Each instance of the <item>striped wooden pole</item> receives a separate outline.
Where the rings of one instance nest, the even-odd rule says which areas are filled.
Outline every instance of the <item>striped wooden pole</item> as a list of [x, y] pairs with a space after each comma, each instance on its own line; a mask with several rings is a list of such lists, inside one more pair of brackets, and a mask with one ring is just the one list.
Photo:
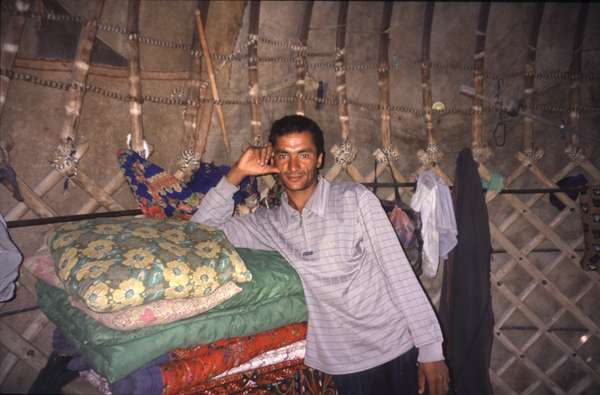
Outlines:
[[97, 20], [100, 16], [102, 12], [104, 4], [104, 0], [98, 0], [96, 3], [95, 18], [87, 22], [83, 27], [80, 34], [71, 76], [71, 86], [67, 93], [66, 116], [60, 136], [62, 145], [72, 147], [76, 141], [77, 128], [84, 95], [83, 87], [85, 86], [90, 65], [91, 52], [97, 31]]
[[[484, 80], [483, 76], [485, 61], [485, 48], [489, 14], [490, 12], [491, 3], [486, 2], [482, 2], [480, 6], [475, 43], [475, 51], [473, 57], [474, 67], [473, 76], [476, 95], [473, 99], [472, 134], [472, 145], [474, 152], [478, 149], [483, 148], [486, 144], [482, 137], [482, 110], [483, 102], [479, 96], [484, 95]], [[475, 158], [479, 161], [486, 158]]]
[[296, 98], [297, 96], [296, 105], [297, 107], [296, 114], [301, 115], [305, 115], [305, 97], [307, 62], [307, 47], [308, 37], [314, 2], [313, 0], [305, 1], [303, 16], [298, 35], [299, 37], [300, 47], [297, 51], [295, 59], [296, 59], [296, 73], [297, 77], [296, 84]]
[[251, 110], [251, 128], [253, 143], [258, 143], [262, 142], [262, 134], [261, 119], [259, 97], [258, 62], [258, 41], [260, 10], [260, 1], [250, 1], [249, 23], [248, 40], [248, 64], [249, 86], [249, 91]]
[[572, 146], [578, 146], [578, 140], [577, 133], [579, 129], [580, 109], [580, 79], [584, 37], [589, 7], [589, 3], [585, 2], [580, 5], [575, 31], [571, 63], [569, 69], [571, 76], [571, 82], [569, 92], [570, 141]]
[[340, 4], [337, 27], [336, 40], [335, 70], [336, 76], [336, 90], [338, 98], [338, 116], [340, 124], [342, 141], [346, 142], [349, 136], [349, 116], [347, 98], [346, 73], [345, 66], [346, 36], [346, 28], [349, 5], [349, 1], [343, 1], [338, 4]]
[[129, 92], [130, 98], [129, 107], [132, 139], [131, 144], [132, 150], [140, 154], [144, 152], [143, 139], [143, 131], [142, 102], [141, 100], [142, 94], [140, 74], [139, 51], [139, 43], [138, 39], [139, 31], [139, 22], [140, 0], [129, 0], [127, 30], [128, 36], [129, 62]]
[[200, 9], [197, 8], [195, 12], [196, 27], [197, 29], [204, 57], [206, 63], [212, 97], [215, 102], [214, 107], [216, 110], [221, 130], [223, 135], [223, 139], [226, 151], [229, 155], [231, 152], [230, 142], [225, 125], [224, 115], [222, 107], [219, 102], [220, 100], [212, 61], [205, 34], [204, 26]]
[[[12, 70], [13, 64], [20, 45], [21, 38], [25, 22], [27, 18], [23, 15], [16, 15], [10, 17], [4, 39], [0, 51], [0, 67], [4, 70]], [[10, 79], [3, 74], [0, 78], [0, 118], [5, 104], [10, 83]], [[21, 12], [25, 12], [29, 10], [30, 6], [29, 0], [16, 0], [16, 9]]]
[[[526, 107], [530, 112], [535, 102], [535, 80], [536, 64], [537, 46], [542, 17], [544, 12], [544, 2], [538, 2], [532, 12], [532, 23], [531, 21], [528, 40], [526, 68], [524, 79], [524, 102]], [[525, 154], [532, 155], [534, 148], [534, 139], [533, 120], [528, 117], [523, 117], [523, 129], [522, 150]]]
[[431, 64], [430, 63], [430, 47], [432, 26], [435, 2], [427, 2], [425, 7], [423, 34], [422, 39], [421, 70], [422, 92], [422, 104], [424, 115], [425, 127], [428, 145], [434, 145], [435, 141], [433, 133], [432, 106], [431, 80], [430, 75]]
[[393, 2], [384, 2], [379, 42], [379, 63], [378, 74], [379, 98], [381, 110], [381, 124], [382, 144], [384, 148], [391, 148], [391, 120], [389, 108], [390, 94], [389, 63], [389, 33], [391, 18], [393, 10]]

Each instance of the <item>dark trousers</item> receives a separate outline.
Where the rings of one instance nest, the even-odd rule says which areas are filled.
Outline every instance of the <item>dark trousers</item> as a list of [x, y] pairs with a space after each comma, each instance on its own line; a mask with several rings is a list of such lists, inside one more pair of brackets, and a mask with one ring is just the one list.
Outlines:
[[333, 380], [339, 395], [416, 395], [418, 391], [417, 372], [417, 357], [418, 353], [416, 347], [412, 349], [392, 360], [386, 363], [364, 371], [349, 374], [339, 375], [332, 375]]

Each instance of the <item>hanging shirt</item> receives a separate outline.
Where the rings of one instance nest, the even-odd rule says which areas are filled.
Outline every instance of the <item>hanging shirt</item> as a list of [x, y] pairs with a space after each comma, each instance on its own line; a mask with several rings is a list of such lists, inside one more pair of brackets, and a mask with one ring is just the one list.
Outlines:
[[301, 213], [290, 206], [284, 193], [280, 206], [269, 209], [261, 207], [254, 213], [240, 217], [233, 217], [233, 194], [238, 190], [224, 177], [217, 186], [207, 193], [191, 220], [222, 229], [230, 241], [237, 247], [278, 250], [297, 271], [303, 283], [309, 314], [305, 364], [329, 374], [346, 374], [366, 370], [392, 360], [415, 346], [419, 349], [419, 362], [443, 361], [441, 332], [435, 313], [409, 264], [396, 235], [377, 197], [362, 185], [353, 183], [331, 183], [320, 177], [317, 186]]
[[453, 204], [448, 186], [436, 175], [430, 171], [425, 171], [417, 178], [417, 189], [411, 200], [411, 207], [416, 211], [420, 212], [422, 224], [423, 252], [423, 275], [432, 278], [436, 276], [440, 258], [446, 260], [448, 253], [457, 245], [457, 229]]
[[0, 213], [0, 302], [4, 302], [10, 300], [14, 296], [15, 286], [15, 282], [18, 276], [19, 270], [19, 266], [22, 260], [22, 256], [21, 254], [10, 238], [4, 217]]

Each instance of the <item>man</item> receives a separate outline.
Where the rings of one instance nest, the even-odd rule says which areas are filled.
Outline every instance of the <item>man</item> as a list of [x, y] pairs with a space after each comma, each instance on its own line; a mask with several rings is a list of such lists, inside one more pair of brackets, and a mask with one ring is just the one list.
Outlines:
[[[294, 267], [302, 278], [309, 314], [305, 364], [332, 375], [339, 394], [410, 394], [423, 393], [427, 385], [430, 395], [444, 395], [448, 390], [448, 372], [442, 354], [442, 335], [434, 312], [416, 278], [377, 197], [363, 186], [355, 183], [331, 183], [317, 174], [324, 161], [323, 133], [315, 122], [303, 116], [285, 116], [273, 124], [268, 147], [247, 149], [217, 186], [207, 193], [192, 220], [222, 229], [233, 244], [239, 247], [278, 250]], [[280, 206], [272, 209], [259, 208], [254, 214], [232, 218], [233, 206], [232, 197], [244, 177], [271, 174], [277, 174], [285, 192]]]

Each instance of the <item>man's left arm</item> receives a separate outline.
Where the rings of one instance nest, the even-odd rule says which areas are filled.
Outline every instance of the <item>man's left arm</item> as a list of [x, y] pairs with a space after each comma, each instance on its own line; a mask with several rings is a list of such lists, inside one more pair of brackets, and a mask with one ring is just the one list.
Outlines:
[[423, 393], [426, 381], [430, 395], [442, 395], [446, 393], [448, 384], [448, 371], [443, 356], [442, 348], [443, 336], [435, 313], [408, 261], [395, 232], [377, 197], [366, 188], [359, 198], [359, 209], [367, 237], [370, 244], [387, 281], [386, 285], [392, 299], [404, 314], [415, 345], [419, 350], [419, 393]]

